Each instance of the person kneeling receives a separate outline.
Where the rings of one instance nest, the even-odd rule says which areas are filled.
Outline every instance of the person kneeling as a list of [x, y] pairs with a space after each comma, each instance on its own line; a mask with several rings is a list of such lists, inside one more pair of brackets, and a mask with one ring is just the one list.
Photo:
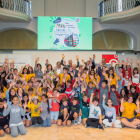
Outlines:
[[67, 100], [67, 97], [63, 97], [62, 99], [62, 103], [60, 107], [60, 111], [57, 123], [58, 126], [61, 126], [63, 124], [64, 127], [66, 124], [66, 122], [69, 116], [68, 110], [69, 108]]
[[[98, 107], [99, 99], [96, 97], [93, 98], [94, 94], [92, 92], [90, 99], [90, 110], [89, 117], [86, 122], [85, 127], [87, 127], [91, 126], [95, 128], [103, 129], [104, 131], [104, 127], [102, 121], [101, 114], [101, 110], [99, 106]], [[93, 99], [93, 103], [92, 101]]]
[[126, 102], [125, 103], [122, 97], [121, 102], [121, 106], [120, 110], [122, 113], [122, 117], [121, 121], [122, 123], [122, 127], [126, 126], [129, 127], [136, 129], [140, 129], [140, 126], [137, 125], [140, 125], [140, 120], [136, 119], [134, 115], [134, 111], [138, 113], [140, 113], [139, 106], [139, 100], [136, 101], [137, 106], [133, 103], [133, 99], [131, 94], [129, 97], [128, 95], [128, 101]]

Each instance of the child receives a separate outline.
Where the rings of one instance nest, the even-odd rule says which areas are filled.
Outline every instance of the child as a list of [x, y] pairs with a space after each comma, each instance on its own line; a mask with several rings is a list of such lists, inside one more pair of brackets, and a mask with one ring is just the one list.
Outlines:
[[131, 86], [131, 90], [129, 85], [130, 92], [129, 95], [132, 95], [133, 100], [133, 104], [134, 102], [135, 104], [138, 97], [139, 94], [138, 94], [135, 86]]
[[57, 88], [59, 93], [65, 93], [66, 87], [66, 83], [63, 84], [65, 86], [62, 88], [62, 84], [59, 84], [58, 84]]
[[97, 87], [93, 87], [93, 81], [89, 81], [88, 84], [86, 91], [88, 95], [88, 99], [89, 97], [90, 99], [91, 93], [94, 93], [96, 88]]
[[48, 99], [48, 96], [45, 94], [43, 94], [42, 97], [42, 101], [39, 106], [40, 108], [41, 114], [40, 115], [44, 122], [43, 123], [43, 127], [50, 127], [51, 125], [50, 109], [51, 107], [51, 99]]
[[85, 95], [83, 90], [79, 97], [79, 101], [80, 105], [79, 103], [82, 114], [81, 118], [84, 126], [86, 123], [86, 121], [89, 115], [89, 109], [88, 96], [86, 93]]
[[63, 97], [62, 99], [62, 103], [60, 107], [60, 111], [57, 123], [58, 126], [61, 126], [63, 123], [63, 126], [65, 126], [68, 118], [69, 116], [68, 112], [69, 106], [68, 107], [67, 97]]
[[71, 80], [68, 80], [66, 84], [66, 88], [65, 93], [67, 97], [68, 100], [69, 98], [72, 93], [73, 89], [73, 85], [75, 81], [74, 78], [71, 83]]
[[73, 90], [75, 93], [74, 97], [80, 98], [79, 97], [81, 90], [81, 85], [80, 87], [78, 83], [78, 79], [79, 78], [75, 77], [75, 81], [73, 86]]
[[18, 96], [14, 95], [16, 96], [13, 96], [12, 103], [7, 109], [7, 104], [4, 104], [4, 109], [3, 116], [7, 116], [10, 112], [10, 119], [9, 126], [11, 130], [11, 134], [13, 137], [17, 137], [19, 133], [19, 131], [21, 135], [25, 135], [26, 133], [26, 129], [21, 118], [21, 114], [23, 116], [25, 115], [25, 111], [27, 110], [25, 110], [27, 106], [25, 103], [23, 106], [24, 106], [24, 110], [21, 106], [21, 105], [18, 105], [19, 99], [18, 101]]
[[[116, 85], [112, 85], [110, 86], [110, 84], [108, 85], [109, 87], [109, 97], [107, 98], [111, 98], [113, 103], [113, 107], [114, 106], [116, 110], [116, 114], [118, 115], [119, 113], [119, 105], [118, 100], [120, 95], [118, 93], [118, 85], [114, 86]], [[111, 87], [111, 91], [110, 88], [110, 87]]]
[[114, 85], [112, 84], [116, 85], [117, 83], [118, 78], [119, 79], [117, 75], [116, 74], [115, 72], [114, 74], [114, 70], [112, 66], [109, 70], [109, 74], [105, 74], [109, 76], [105, 78], [108, 80], [110, 79], [111, 81], [110, 85]]
[[42, 95], [46, 94], [47, 96], [48, 90], [47, 88], [42, 88], [41, 91], [41, 95]]
[[126, 102], [128, 98], [128, 96], [127, 96], [125, 91], [127, 91], [125, 89], [121, 89], [120, 94], [119, 102], [119, 106], [120, 116], [122, 116], [122, 112], [120, 110], [121, 102], [122, 98], [124, 102]]
[[96, 97], [93, 98], [94, 94], [92, 92], [90, 99], [90, 109], [89, 116], [86, 122], [85, 127], [87, 127], [91, 126], [96, 128], [103, 129], [104, 131], [104, 127], [102, 121], [101, 114], [101, 110], [99, 106], [98, 107], [99, 99]]
[[139, 94], [139, 90], [138, 86], [140, 77], [138, 68], [136, 67], [133, 68], [132, 65], [133, 62], [131, 58], [130, 62], [131, 68], [132, 82], [132, 86], [136, 86], [137, 91]]
[[0, 99], [3, 99], [3, 101], [7, 101], [5, 98], [4, 94], [3, 93], [1, 89], [0, 92]]
[[72, 121], [74, 120], [74, 124], [77, 125], [78, 123], [77, 119], [79, 115], [80, 110], [80, 106], [77, 104], [78, 100], [79, 99], [75, 97], [72, 99], [72, 103], [70, 102], [71, 98], [73, 95], [73, 93], [68, 100], [69, 110], [69, 117], [67, 121], [67, 126], [70, 126]]
[[102, 103], [104, 110], [105, 108], [105, 117], [103, 121], [103, 125], [104, 123], [106, 128], [107, 127], [109, 126], [112, 127], [121, 128], [120, 122], [121, 124], [120, 120], [116, 120], [116, 110], [113, 106], [113, 102], [111, 98], [107, 99], [107, 102], [105, 106], [105, 100], [106, 96], [104, 93], [103, 98], [103, 105]]
[[[102, 116], [105, 112], [104, 113], [104, 109], [102, 105], [103, 99], [103, 94], [107, 95], [106, 96], [106, 100], [105, 103], [107, 101], [108, 97], [108, 89], [107, 82], [108, 81], [104, 80], [102, 82], [102, 87], [99, 87], [99, 91], [98, 89], [99, 93], [99, 104], [98, 105], [101, 109]], [[98, 90], [95, 90], [95, 94], [96, 92]], [[96, 97], [96, 94], [95, 95]]]
[[136, 119], [134, 113], [134, 111], [138, 113], [140, 113], [139, 106], [139, 101], [138, 99], [135, 105], [133, 102], [133, 100], [132, 95], [129, 95], [128, 97], [128, 101], [126, 102], [124, 102], [123, 98], [121, 101], [121, 105], [120, 110], [122, 113], [122, 117], [121, 121], [122, 123], [122, 127], [126, 126], [129, 127], [136, 129], [140, 129], [140, 120]]
[[4, 108], [4, 104], [3, 99], [0, 99], [0, 137], [3, 137], [6, 131], [7, 134], [10, 134], [9, 121], [8, 116], [3, 117], [5, 116], [3, 116]]
[[[29, 127], [31, 123], [31, 113], [28, 107], [26, 107], [26, 112], [24, 117], [23, 115], [23, 122], [26, 127]], [[23, 96], [22, 106], [24, 107], [25, 104], [29, 105], [28, 104], [29, 100], [29, 96], [26, 92]]]
[[131, 81], [131, 72], [128, 71], [132, 71], [130, 70], [132, 69], [128, 70], [123, 69], [124, 73], [123, 76], [124, 74], [122, 82], [122, 85], [124, 88], [127, 96], [129, 93], [127, 88], [129, 84], [129, 81]]
[[52, 95], [52, 101], [51, 105], [52, 107], [50, 112], [51, 118], [51, 123], [55, 123], [56, 124], [58, 119], [59, 113], [59, 106], [60, 100], [58, 99], [59, 95], [58, 90], [56, 89], [53, 90], [53, 95], [50, 94], [50, 98]]
[[17, 95], [16, 94], [15, 89], [14, 88], [10, 88], [10, 90], [7, 90], [6, 93], [7, 104], [8, 106], [11, 105], [13, 96]]
[[30, 109], [31, 113], [31, 115], [32, 125], [39, 124], [43, 124], [43, 121], [41, 117], [40, 118], [40, 114], [39, 103], [40, 105], [39, 100], [37, 96], [35, 96], [32, 98], [32, 102], [33, 103], [29, 102], [27, 107]]

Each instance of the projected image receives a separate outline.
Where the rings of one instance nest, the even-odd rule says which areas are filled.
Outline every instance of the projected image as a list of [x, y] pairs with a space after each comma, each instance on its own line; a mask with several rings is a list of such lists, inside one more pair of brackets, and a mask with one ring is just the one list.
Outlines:
[[47, 49], [66, 50], [91, 50], [92, 48], [92, 18], [86, 17], [38, 17], [38, 49]]

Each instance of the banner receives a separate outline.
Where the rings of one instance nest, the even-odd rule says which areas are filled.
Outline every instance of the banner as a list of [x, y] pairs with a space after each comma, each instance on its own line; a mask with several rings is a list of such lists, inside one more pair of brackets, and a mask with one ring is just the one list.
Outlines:
[[106, 63], [111, 64], [112, 61], [114, 65], [115, 64], [118, 62], [118, 55], [110, 55], [104, 54], [103, 53], [102, 58], [105, 58], [106, 59]]

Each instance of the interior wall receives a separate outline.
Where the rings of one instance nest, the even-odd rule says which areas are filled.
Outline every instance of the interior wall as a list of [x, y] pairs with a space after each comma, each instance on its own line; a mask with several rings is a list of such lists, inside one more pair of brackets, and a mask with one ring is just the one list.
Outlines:
[[[129, 22], [122, 24], [100, 24], [98, 21], [98, 19], [93, 19], [93, 23], [92, 32], [93, 34], [99, 31], [104, 30], [109, 30], [109, 29], [113, 30], [124, 31], [124, 32], [129, 34], [129, 33], [134, 35], [135, 39], [134, 44], [134, 50], [136, 51], [140, 51], [140, 29], [139, 24], [129, 24]], [[17, 29], [22, 28], [33, 31], [33, 32], [37, 33], [37, 18], [32, 18], [31, 22], [29, 23], [12, 23], [4, 22], [0, 22], [0, 32], [5, 31], [3, 30], [14, 28], [14, 29], [19, 28]]]
[[92, 58], [94, 53], [96, 55], [96, 59], [95, 62], [98, 63], [101, 61], [102, 55], [103, 54], [116, 54], [116, 52], [114, 51], [13, 51], [13, 54], [31, 54], [31, 65], [34, 66], [35, 64], [35, 60], [38, 56], [40, 59], [39, 63], [41, 63], [44, 71], [44, 67], [45, 65], [46, 59], [49, 59], [49, 64], [50, 62], [53, 66], [54, 67], [56, 66], [56, 62], [59, 61], [61, 61], [62, 55], [63, 54], [65, 54], [65, 60], [67, 63], [68, 65], [68, 60], [71, 59], [72, 59], [73, 63], [76, 63], [76, 55], [79, 55], [79, 60], [82, 65], [82, 59], [86, 61], [89, 60], [90, 56]]
[[102, 0], [31, 0], [32, 6], [32, 17], [45, 16], [73, 16], [86, 17], [90, 17], [97, 18], [98, 16], [98, 3]]
[[130, 23], [129, 21], [125, 23], [121, 24], [100, 24], [98, 21], [98, 19], [93, 19], [93, 26], [92, 31], [93, 29], [93, 34], [99, 31], [104, 30], [110, 30], [108, 29], [122, 31], [133, 36], [134, 40], [134, 48], [132, 48], [136, 51], [140, 51], [140, 46], [139, 48], [140, 44], [140, 28], [139, 24], [135, 24], [134, 22], [134, 24], [130, 24]]

